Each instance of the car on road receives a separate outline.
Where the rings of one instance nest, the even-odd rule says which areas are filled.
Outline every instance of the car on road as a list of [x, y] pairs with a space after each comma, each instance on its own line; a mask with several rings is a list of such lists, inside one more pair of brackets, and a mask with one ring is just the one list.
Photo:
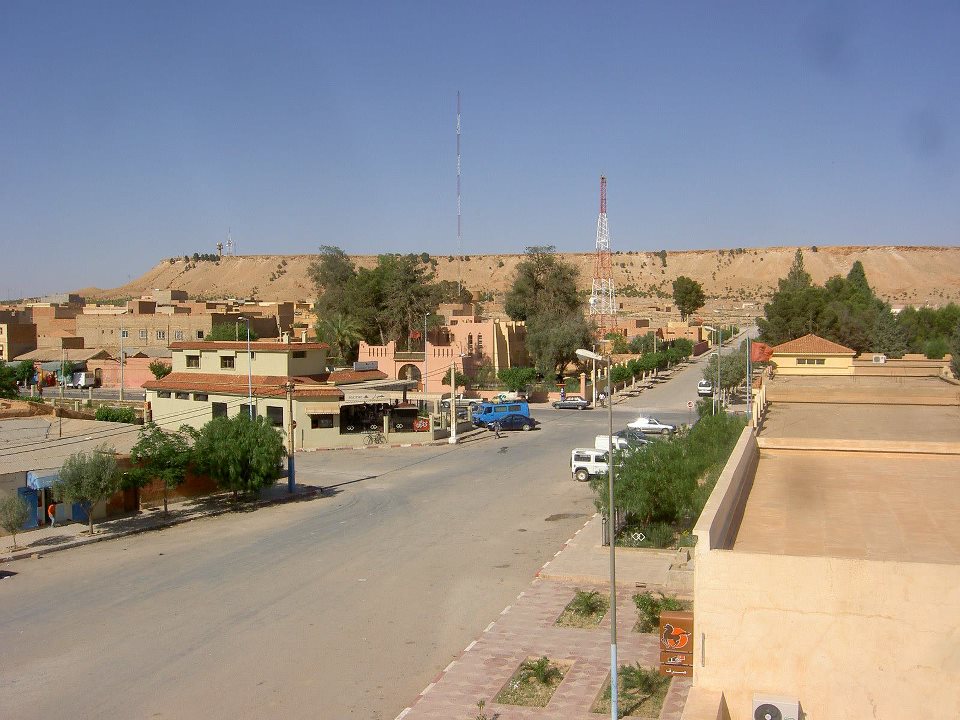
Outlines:
[[673, 433], [677, 430], [675, 426], [661, 422], [654, 417], [642, 416], [627, 424], [628, 428], [638, 430], [643, 433], [668, 435]]
[[[537, 428], [539, 424], [537, 420], [528, 416], [517, 413], [503, 416], [502, 418], [494, 422], [498, 422], [500, 426], [500, 430], [516, 430], [529, 431]], [[486, 428], [493, 430], [493, 423], [488, 423]]]
[[607, 451], [594, 448], [574, 448], [571, 453], [571, 472], [574, 479], [583, 482], [589, 480], [591, 476], [600, 476], [608, 473], [608, 455]]
[[639, 447], [647, 445], [650, 442], [641, 431], [631, 428], [627, 428], [614, 433], [615, 436], [624, 440], [630, 445]]
[[590, 407], [590, 402], [578, 395], [572, 395], [565, 398], [566, 399], [554, 401], [551, 405], [556, 409], [571, 409], [582, 410]]
[[713, 395], [713, 383], [709, 380], [703, 379], [698, 382], [697, 388], [697, 392], [699, 397], [709, 397]]

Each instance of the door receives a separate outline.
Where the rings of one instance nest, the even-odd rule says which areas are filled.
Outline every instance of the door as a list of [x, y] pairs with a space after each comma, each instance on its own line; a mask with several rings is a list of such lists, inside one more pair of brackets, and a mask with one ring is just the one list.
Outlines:
[[38, 491], [32, 488], [26, 487], [17, 488], [17, 495], [27, 503], [29, 513], [28, 518], [22, 529], [33, 529], [37, 527], [38, 521]]

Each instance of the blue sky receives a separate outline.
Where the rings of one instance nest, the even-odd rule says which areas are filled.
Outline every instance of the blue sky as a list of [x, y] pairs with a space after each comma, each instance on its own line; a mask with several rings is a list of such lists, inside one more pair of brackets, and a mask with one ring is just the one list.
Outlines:
[[661, 250], [792, 244], [959, 244], [960, 234], [960, 2], [771, 3], [295, 2], [8, 2], [0, 10], [0, 297], [125, 283], [167, 256], [212, 252], [230, 227], [240, 253], [305, 253], [329, 243], [352, 253], [408, 251], [448, 254], [456, 249], [455, 92], [463, 91], [463, 252], [522, 252], [527, 245], [552, 244], [565, 251], [590, 251], [594, 242], [599, 174], [608, 176], [608, 211], [613, 249]]

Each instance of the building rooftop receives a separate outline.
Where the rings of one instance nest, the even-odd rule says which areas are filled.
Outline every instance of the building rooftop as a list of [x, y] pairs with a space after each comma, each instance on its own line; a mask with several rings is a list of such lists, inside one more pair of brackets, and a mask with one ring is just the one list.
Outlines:
[[50, 415], [0, 419], [0, 462], [5, 473], [34, 470], [59, 468], [71, 454], [81, 451], [90, 452], [103, 442], [122, 454], [127, 454], [138, 440], [140, 425], [68, 418], [54, 418]]
[[[325, 343], [307, 342], [288, 342], [265, 340], [257, 340], [250, 343], [251, 349], [257, 352], [282, 352], [329, 349], [329, 345]], [[175, 342], [170, 344], [171, 350], [229, 350], [246, 351], [248, 342], [244, 341], [209, 341]]]
[[854, 350], [812, 334], [808, 334], [773, 347], [773, 353], [778, 354], [820, 354], [857, 355]]

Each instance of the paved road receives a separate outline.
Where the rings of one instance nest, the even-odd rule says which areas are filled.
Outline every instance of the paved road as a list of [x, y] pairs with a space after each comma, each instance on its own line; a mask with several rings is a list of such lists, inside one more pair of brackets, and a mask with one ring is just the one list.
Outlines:
[[[200, 521], [173, 529], [4, 565], [2, 570], [18, 574], [0, 581], [0, 688], [4, 718], [58, 717], [93, 718], [340, 718], [391, 719], [528, 584], [534, 573], [593, 512], [590, 488], [569, 479], [569, 448], [591, 443], [607, 427], [605, 411], [537, 411], [543, 425], [540, 431], [507, 433], [501, 441], [486, 432], [458, 446], [307, 453], [298, 456], [299, 480], [329, 486], [332, 495], [324, 499]], [[682, 422], [701, 373], [695, 363], [665, 384], [613, 408], [618, 429], [643, 410]]]

